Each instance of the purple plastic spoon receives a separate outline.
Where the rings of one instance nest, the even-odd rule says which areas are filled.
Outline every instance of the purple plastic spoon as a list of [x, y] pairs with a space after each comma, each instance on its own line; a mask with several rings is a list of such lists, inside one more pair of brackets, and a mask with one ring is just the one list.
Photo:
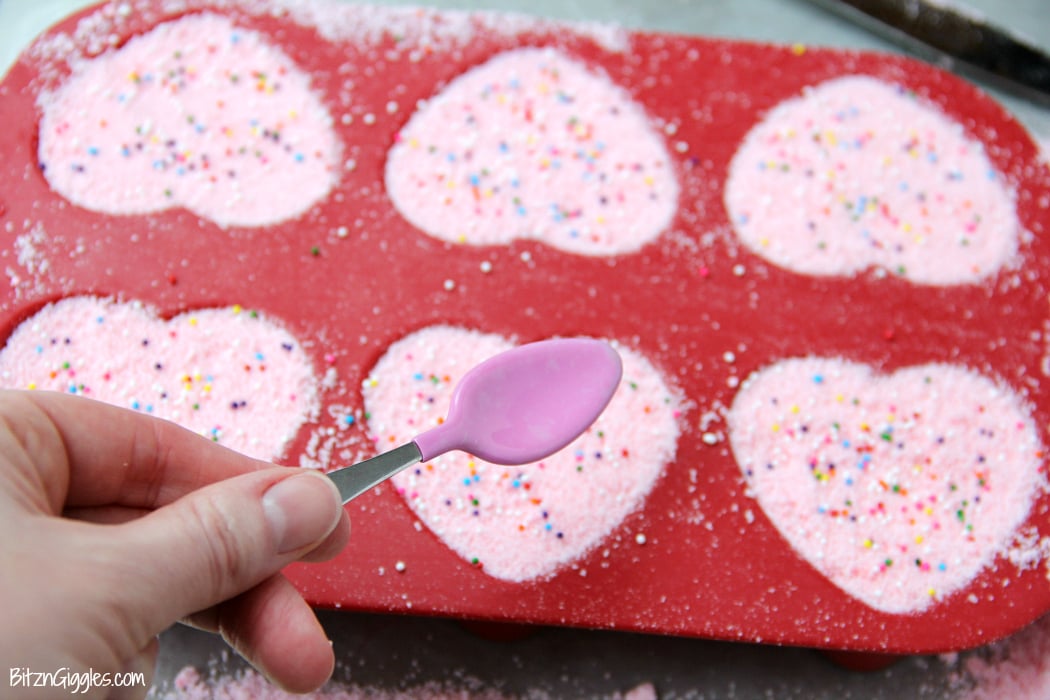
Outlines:
[[470, 370], [455, 386], [446, 420], [440, 425], [415, 437], [411, 442], [367, 460], [329, 473], [345, 503], [411, 465], [432, 459], [451, 450], [462, 450], [493, 464], [516, 465], [540, 460], [565, 447], [588, 428], [603, 411], [618, 387], [622, 373], [621, 360], [615, 350], [603, 341], [577, 338], [547, 340], [520, 346], [490, 358]]

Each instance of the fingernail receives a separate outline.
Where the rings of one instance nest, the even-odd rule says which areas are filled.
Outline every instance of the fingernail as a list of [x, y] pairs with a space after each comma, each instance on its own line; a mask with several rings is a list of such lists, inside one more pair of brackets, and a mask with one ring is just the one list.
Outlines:
[[341, 505], [334, 485], [323, 475], [311, 472], [305, 472], [284, 479], [268, 489], [263, 496], [262, 505], [276, 543], [278, 554], [283, 554], [318, 543], [328, 535], [338, 522]]

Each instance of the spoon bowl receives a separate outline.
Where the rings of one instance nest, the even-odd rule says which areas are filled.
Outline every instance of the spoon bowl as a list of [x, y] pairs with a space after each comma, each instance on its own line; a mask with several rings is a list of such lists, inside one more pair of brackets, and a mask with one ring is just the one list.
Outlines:
[[607, 406], [619, 385], [622, 374], [622, 363], [616, 351], [606, 342], [588, 338], [561, 338], [526, 344], [494, 356], [471, 369], [455, 386], [446, 420], [441, 424], [419, 435], [404, 445], [365, 461], [330, 472], [328, 476], [335, 482], [345, 503], [405, 468], [421, 461], [428, 461], [451, 450], [462, 450], [493, 464], [518, 465], [538, 461], [564, 448], [589, 427]]

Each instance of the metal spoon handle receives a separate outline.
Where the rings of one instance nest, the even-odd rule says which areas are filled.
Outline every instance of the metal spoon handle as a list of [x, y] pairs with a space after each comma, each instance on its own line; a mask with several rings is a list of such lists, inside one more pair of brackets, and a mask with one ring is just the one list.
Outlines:
[[327, 476], [336, 484], [344, 504], [376, 485], [406, 468], [421, 461], [422, 457], [420, 450], [413, 442], [409, 443], [356, 464], [329, 472]]

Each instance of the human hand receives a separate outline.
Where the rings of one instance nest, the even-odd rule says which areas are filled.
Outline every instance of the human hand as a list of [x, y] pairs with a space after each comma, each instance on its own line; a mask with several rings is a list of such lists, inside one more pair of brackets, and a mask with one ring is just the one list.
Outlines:
[[[318, 561], [333, 557], [347, 542], [350, 523], [331, 482], [315, 472], [267, 464], [233, 452], [172, 423], [83, 398], [45, 392], [0, 391], [0, 661], [35, 672], [99, 672], [144, 671], [149, 685], [157, 650], [157, 635], [177, 620], [220, 633], [244, 657], [277, 684], [299, 693], [315, 689], [329, 679], [335, 663], [332, 648], [310, 607], [279, 571], [295, 560]], [[83, 697], [106, 697], [110, 690], [142, 696], [148, 687], [95, 688]], [[11, 688], [12, 693], [43, 698], [39, 690]]]

